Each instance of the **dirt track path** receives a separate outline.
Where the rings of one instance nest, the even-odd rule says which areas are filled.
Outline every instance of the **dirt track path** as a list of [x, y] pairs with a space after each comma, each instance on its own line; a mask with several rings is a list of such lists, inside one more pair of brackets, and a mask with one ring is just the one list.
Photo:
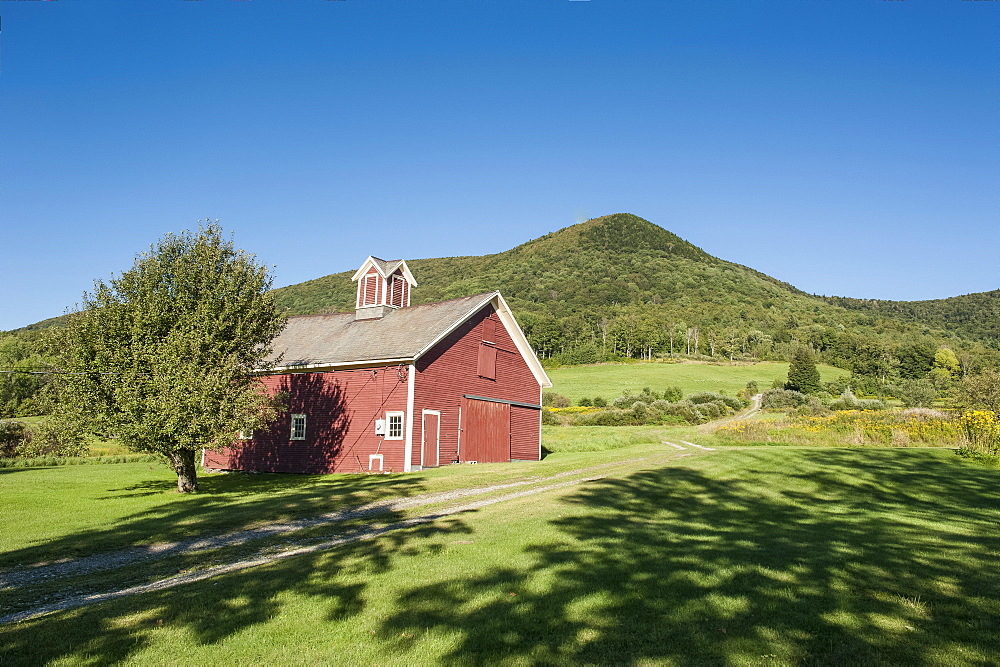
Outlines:
[[751, 397], [751, 405], [744, 411], [734, 416], [706, 423], [698, 427], [699, 432], [708, 433], [712, 432], [725, 425], [734, 421], [748, 418], [760, 412], [761, 406], [762, 394], [759, 393]]
[[[606, 473], [644, 463], [656, 465], [687, 456], [705, 453], [706, 449], [690, 443], [691, 447], [672, 446], [677, 450], [646, 457], [613, 462], [566, 471], [545, 477], [485, 487], [475, 487], [409, 497], [401, 497], [358, 506], [298, 521], [277, 523], [244, 531], [180, 542], [159, 544], [88, 556], [55, 564], [14, 568], [0, 573], [0, 589], [16, 589], [50, 581], [55, 578], [97, 573], [174, 556], [198, 553], [226, 547], [239, 546], [255, 540], [277, 536], [293, 536], [304, 529], [438, 504], [445, 507], [381, 527], [356, 530], [319, 543], [305, 544], [286, 543], [281, 551], [256, 554], [250, 557], [193, 572], [108, 592], [76, 595], [0, 616], [0, 624], [22, 621], [38, 616], [138, 594], [166, 589], [308, 553], [330, 549], [346, 543], [374, 538], [389, 532], [432, 522], [444, 517], [524, 497], [600, 479]], [[449, 503], [479, 496], [478, 500], [457, 504]]]

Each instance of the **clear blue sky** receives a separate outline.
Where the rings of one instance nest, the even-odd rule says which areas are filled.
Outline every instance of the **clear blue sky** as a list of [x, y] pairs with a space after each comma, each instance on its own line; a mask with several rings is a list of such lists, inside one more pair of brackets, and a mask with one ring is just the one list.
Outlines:
[[164, 233], [197, 227], [198, 218], [219, 218], [240, 245], [274, 267], [276, 287], [356, 268], [366, 256], [418, 258], [495, 253], [584, 219], [614, 212], [635, 212], [724, 259], [745, 264], [813, 293], [909, 300], [936, 298], [1000, 288], [999, 2], [892, 1], [436, 0], [201, 0], [0, 2], [0, 329], [10, 329], [65, 312], [95, 280], [119, 273]]

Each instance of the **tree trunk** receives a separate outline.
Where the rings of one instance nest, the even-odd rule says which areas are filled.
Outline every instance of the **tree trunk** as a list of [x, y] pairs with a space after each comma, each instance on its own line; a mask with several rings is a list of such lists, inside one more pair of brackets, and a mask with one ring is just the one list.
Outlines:
[[178, 492], [183, 493], [196, 492], [198, 489], [197, 478], [197, 471], [195, 463], [195, 450], [187, 449], [182, 449], [171, 452], [169, 456], [174, 469], [178, 477]]

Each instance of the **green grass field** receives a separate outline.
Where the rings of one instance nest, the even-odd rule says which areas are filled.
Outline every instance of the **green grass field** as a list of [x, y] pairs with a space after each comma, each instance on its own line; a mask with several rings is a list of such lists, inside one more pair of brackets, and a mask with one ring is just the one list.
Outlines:
[[[590, 481], [436, 520], [425, 525], [181, 587], [0, 626], [0, 661], [4, 664], [203, 664], [436, 664], [440, 663], [847, 664], [991, 664], [1000, 658], [1000, 580], [995, 571], [1000, 545], [1000, 471], [980, 468], [943, 449], [827, 449], [758, 447], [702, 453], [657, 465], [639, 461], [592, 475]], [[179, 537], [324, 511], [360, 500], [531, 478], [602, 462], [632, 460], [670, 451], [660, 438], [699, 440], [694, 429], [546, 429], [546, 446], [553, 452], [539, 463], [454, 466], [415, 474], [378, 477], [345, 476], [235, 475], [205, 477], [206, 493], [185, 497], [168, 492], [174, 481], [166, 468], [136, 464], [0, 471], [0, 508], [5, 518], [2, 567]], [[63, 582], [77, 590], [119, 581]]]
[[[756, 381], [761, 390], [770, 388], [773, 380], [787, 378], [788, 362], [760, 362], [746, 365], [722, 365], [702, 363], [652, 363], [582, 366], [553, 369], [546, 371], [555, 386], [550, 390], [565, 396], [575, 403], [581, 398], [592, 398], [599, 395], [610, 401], [628, 389], [637, 393], [646, 387], [659, 391], [668, 386], [679, 386], [685, 395], [703, 391], [723, 392], [728, 395], [734, 395], [750, 381]], [[845, 370], [821, 364], [818, 368], [823, 382], [833, 381], [848, 374]]]

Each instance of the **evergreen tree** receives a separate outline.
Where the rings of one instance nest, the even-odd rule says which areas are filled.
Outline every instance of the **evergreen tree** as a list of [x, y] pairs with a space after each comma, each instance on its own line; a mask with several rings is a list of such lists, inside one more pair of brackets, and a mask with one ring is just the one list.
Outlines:
[[814, 355], [810, 349], [803, 347], [798, 347], [791, 360], [785, 388], [803, 393], [817, 393], [820, 389], [820, 376], [816, 366]]
[[276, 409], [253, 372], [270, 352], [272, 339], [285, 324], [268, 291], [271, 281], [265, 266], [224, 238], [218, 224], [209, 224], [195, 233], [168, 234], [147, 253], [138, 256], [132, 269], [106, 283], [96, 280], [94, 292], [83, 296], [83, 309], [67, 328], [57, 331], [64, 354], [64, 374], [59, 375], [66, 413], [86, 416], [94, 427], [111, 434], [130, 449], [164, 455], [177, 474], [179, 492], [197, 491], [195, 456], [200, 448], [231, 444], [240, 430], [260, 429]]

